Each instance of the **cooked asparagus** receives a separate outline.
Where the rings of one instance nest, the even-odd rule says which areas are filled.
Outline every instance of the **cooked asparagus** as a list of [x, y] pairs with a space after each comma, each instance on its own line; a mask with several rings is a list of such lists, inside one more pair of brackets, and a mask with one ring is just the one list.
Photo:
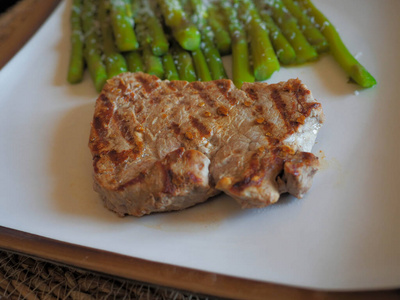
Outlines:
[[99, 8], [98, 13], [98, 17], [102, 33], [103, 49], [105, 56], [105, 62], [108, 78], [110, 78], [127, 71], [127, 65], [125, 59], [115, 46], [112, 30], [110, 26], [109, 15], [109, 4], [108, 0], [100, 0]]
[[321, 31], [328, 41], [330, 49], [330, 51], [336, 60], [351, 78], [353, 80], [362, 87], [367, 88], [374, 86], [377, 83], [375, 78], [359, 63], [346, 47], [335, 28], [332, 24], [313, 4], [310, 0], [299, 0], [298, 2], [308, 13], [315, 21]]
[[174, 45], [173, 48], [173, 56], [179, 76], [181, 80], [185, 80], [189, 82], [196, 81], [197, 79], [196, 72], [194, 67], [192, 58], [189, 52], [185, 50], [178, 45]]
[[125, 57], [128, 69], [131, 72], [135, 72], [144, 71], [143, 60], [138, 50], [134, 51], [126, 52]]
[[327, 51], [329, 47], [326, 39], [322, 33], [318, 30], [304, 11], [292, 0], [282, 0], [284, 5], [289, 11], [297, 20], [299, 27], [310, 44], [316, 49], [318, 53], [321, 53]]
[[241, 87], [244, 82], [254, 82], [255, 80], [253, 73], [251, 70], [249, 59], [248, 46], [246, 34], [244, 29], [238, 18], [238, 15], [236, 10], [228, 0], [222, 0], [222, 6], [223, 12], [227, 20], [229, 20], [229, 29], [232, 41], [232, 75], [234, 84], [239, 88]]
[[294, 49], [296, 54], [296, 59], [297, 63], [303, 63], [311, 60], [315, 60], [318, 56], [316, 51], [309, 43], [303, 34], [298, 26], [296, 19], [292, 16], [283, 4], [281, 0], [267, 0], [263, 2], [265, 4], [272, 14], [272, 17], [275, 23], [278, 25], [285, 36]]
[[254, 5], [251, 0], [242, 0], [237, 2], [242, 18], [247, 24], [247, 33], [250, 39], [250, 48], [252, 56], [254, 75], [256, 80], [261, 81], [268, 79], [274, 72], [280, 70], [280, 65], [268, 36], [268, 30], [265, 25], [261, 20], [259, 15]]
[[200, 33], [194, 25], [190, 22], [188, 17], [184, 11], [181, 4], [178, 0], [159, 0], [159, 2], [162, 14], [163, 14], [166, 25], [170, 27], [172, 31], [173, 36], [183, 49], [192, 51], [198, 49], [200, 45], [201, 37]]
[[208, 25], [208, 13], [205, 4], [200, 0], [190, 0], [190, 5], [193, 22], [198, 28], [201, 33], [201, 43], [200, 48], [192, 52], [192, 56], [197, 74], [200, 80], [205, 81], [216, 79], [227, 78], [220, 54], [212, 40], [213, 33]]
[[96, 16], [97, 8], [94, 0], [84, 0], [83, 4], [82, 17], [82, 26], [85, 39], [84, 50], [84, 57], [94, 84], [97, 91], [101, 91], [101, 90], [107, 79], [107, 75], [106, 68], [103, 62], [101, 57], [102, 53], [99, 48], [100, 42], [100, 36], [97, 30], [95, 16]]
[[134, 24], [132, 24], [132, 18], [128, 15], [126, 10], [125, 1], [117, 0], [110, 0], [111, 10], [111, 22], [117, 46], [120, 51], [129, 51], [138, 49], [139, 45], [134, 31]]
[[165, 34], [162, 26], [159, 20], [156, 16], [150, 4], [147, 0], [141, 0], [143, 8], [142, 12], [142, 16], [149, 32], [150, 40], [150, 44], [153, 54], [157, 56], [161, 56], [168, 52], [169, 44], [167, 38]]
[[82, 0], [74, 0], [72, 5], [70, 18], [71, 30], [71, 34], [70, 38], [71, 46], [69, 66], [68, 71], [67, 78], [68, 82], [73, 84], [81, 82], [83, 77], [84, 67], [83, 47], [84, 47], [83, 39], [83, 35], [81, 21]]
[[162, 58], [163, 66], [164, 68], [165, 78], [171, 81], [172, 80], [178, 80], [180, 79], [179, 76], [177, 69], [174, 62], [174, 59], [171, 53], [166, 53]]
[[[296, 54], [293, 48], [279, 28], [274, 22], [272, 18], [268, 13], [269, 12], [261, 7], [258, 7], [260, 16], [269, 32], [270, 40], [273, 46], [277, 56], [280, 62], [284, 65], [286, 65], [294, 63], [296, 59]], [[259, 1], [256, 1], [257, 5], [259, 5]]]
[[224, 22], [225, 20], [221, 14], [219, 8], [216, 3], [211, 3], [208, 8], [208, 15], [209, 13], [208, 20], [209, 26], [210, 26], [215, 38], [215, 42], [216, 46], [221, 55], [226, 55], [231, 53], [231, 38], [228, 30], [225, 29]]

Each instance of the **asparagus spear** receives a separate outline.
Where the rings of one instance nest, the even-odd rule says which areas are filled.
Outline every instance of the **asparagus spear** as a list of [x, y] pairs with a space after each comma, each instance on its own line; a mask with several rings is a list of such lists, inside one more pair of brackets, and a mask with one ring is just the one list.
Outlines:
[[314, 18], [315, 21], [322, 33], [328, 41], [331, 53], [348, 75], [358, 84], [362, 87], [367, 88], [374, 86], [377, 83], [375, 78], [355, 59], [344, 44], [335, 28], [332, 24], [313, 4], [310, 0], [299, 0], [298, 3], [305, 9], [307, 9], [309, 15]]
[[251, 0], [241, 0], [239, 3], [239, 8], [242, 18], [247, 24], [247, 32], [250, 38], [250, 47], [252, 55], [254, 74], [256, 80], [260, 81], [268, 79], [274, 72], [280, 70], [280, 65], [268, 36], [268, 30], [262, 22], [258, 13], [254, 5]]
[[[271, 17], [265, 9], [258, 7], [260, 16], [269, 32], [270, 40], [273, 46], [277, 56], [279, 60], [282, 64], [287, 65], [295, 62], [296, 58], [296, 54], [293, 48], [287, 40], [281, 31], [276, 25]], [[259, 4], [258, 0], [256, 3]]]
[[192, 13], [193, 23], [196, 24], [201, 33], [202, 41], [199, 49], [192, 52], [193, 59], [197, 75], [201, 81], [209, 81], [215, 79], [227, 78], [221, 57], [211, 38], [212, 34], [211, 29], [208, 25], [208, 15], [207, 10], [202, 0], [190, 0], [191, 7], [193, 11]]
[[110, 78], [127, 71], [127, 67], [125, 59], [118, 51], [115, 46], [114, 41], [112, 30], [110, 26], [108, 11], [109, 7], [109, 3], [108, 0], [101, 0], [99, 5], [98, 16], [99, 21], [101, 28], [103, 45], [103, 49], [105, 56], [105, 61], [108, 78]]
[[222, 6], [223, 12], [227, 20], [229, 20], [229, 29], [232, 41], [232, 75], [234, 84], [239, 88], [241, 87], [244, 82], [254, 82], [255, 79], [250, 67], [248, 50], [248, 46], [246, 34], [240, 22], [239, 21], [236, 9], [234, 8], [228, 0], [222, 0]]
[[[128, 71], [133, 72], [143, 72], [144, 68], [142, 56], [140, 51], [138, 50], [131, 50], [133, 51], [128, 51], [123, 54], [125, 58], [128, 70]], [[131, 24], [135, 24], [135, 19], [137, 18], [138, 10], [139, 12], [140, 1], [136, 0], [124, 0], [127, 13], [128, 18], [129, 16], [130, 22]]]
[[143, 49], [142, 55], [144, 62], [146, 73], [153, 75], [155, 75], [159, 78], [163, 78], [164, 74], [164, 70], [162, 62], [161, 57], [154, 55], [150, 47], [148, 46], [144, 46]]
[[127, 14], [125, 5], [125, 1], [117, 0], [110, 0], [111, 8], [111, 22], [117, 46], [120, 51], [126, 51], [135, 50], [139, 47], [133, 27], [132, 20]]
[[212, 79], [206, 60], [206, 59], [201, 49], [197, 49], [197, 50], [192, 51], [192, 56], [195, 69], [199, 81], [211, 81]]
[[134, 51], [131, 51], [126, 53], [125, 56], [126, 61], [128, 70], [131, 72], [139, 72], [144, 70], [144, 68], [142, 58], [138, 50]]
[[316, 59], [318, 55], [315, 49], [309, 44], [307, 40], [302, 33], [297, 24], [296, 20], [288, 11], [283, 4], [281, 0], [268, 0], [264, 2], [270, 10], [272, 14], [272, 17], [281, 30], [293, 47], [296, 53], [297, 59], [297, 63], [303, 63], [312, 60]]
[[225, 20], [221, 18], [221, 14], [216, 4], [211, 3], [208, 8], [208, 22], [214, 35], [215, 39], [214, 39], [218, 50], [222, 55], [226, 55], [231, 53], [231, 38], [229, 32], [225, 28], [223, 21]]
[[174, 61], [174, 59], [171, 53], [166, 53], [162, 58], [163, 65], [165, 72], [165, 78], [171, 81], [174, 80], [179, 80], [179, 75], [176, 67]]
[[101, 57], [102, 54], [98, 46], [100, 43], [100, 38], [98, 33], [96, 29], [95, 23], [96, 5], [94, 0], [84, 0], [83, 4], [82, 17], [82, 26], [85, 38], [84, 53], [84, 57], [86, 62], [92, 79], [94, 83], [95, 87], [97, 91], [101, 91], [107, 79], [107, 72]]
[[169, 45], [168, 41], [166, 37], [162, 26], [155, 14], [148, 1], [146, 0], [142, 0], [142, 4], [144, 9], [142, 13], [145, 14], [145, 22], [150, 35], [151, 39], [150, 43], [153, 54], [157, 56], [161, 56], [168, 52]]
[[168, 26], [171, 28], [173, 36], [183, 49], [192, 51], [198, 49], [200, 45], [201, 37], [200, 33], [194, 25], [189, 22], [189, 20], [180, 3], [179, 0], [159, 0], [160, 7], [166, 24]]
[[82, 5], [81, 0], [74, 0], [72, 6], [70, 19], [71, 27], [71, 48], [69, 66], [68, 70], [67, 79], [69, 83], [73, 84], [81, 82], [83, 77], [84, 67], [83, 47], [84, 45], [83, 40], [83, 36], [81, 22], [81, 13]]
[[151, 48], [150, 44], [151, 38], [147, 29], [146, 24], [141, 16], [137, 16], [135, 20], [137, 25], [136, 28], [137, 35], [140, 45], [142, 49], [142, 56], [144, 63], [145, 71], [150, 74], [155, 75], [160, 78], [162, 78], [164, 74], [163, 63], [162, 65], [161, 57], [154, 55]]
[[173, 48], [173, 56], [180, 79], [185, 81], [192, 82], [197, 80], [196, 72], [194, 67], [192, 58], [189, 52], [186, 51], [178, 45], [174, 45]]
[[306, 38], [312, 46], [316, 49], [318, 53], [321, 53], [327, 51], [329, 47], [326, 39], [323, 35], [315, 26], [310, 19], [302, 9], [292, 0], [282, 0], [284, 5], [289, 11], [297, 20], [300, 28]]

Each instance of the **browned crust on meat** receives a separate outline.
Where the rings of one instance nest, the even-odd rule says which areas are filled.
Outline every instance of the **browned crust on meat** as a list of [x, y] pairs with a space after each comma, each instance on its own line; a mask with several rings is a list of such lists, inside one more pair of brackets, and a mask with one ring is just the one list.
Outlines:
[[[260, 207], [276, 202], [281, 192], [289, 192], [301, 198], [311, 185], [310, 181], [318, 168], [318, 159], [310, 153], [304, 152], [294, 144], [286, 145], [285, 139], [302, 130], [311, 117], [321, 124], [324, 120], [321, 104], [313, 100], [310, 92], [297, 78], [276, 84], [256, 83], [245, 83], [240, 91], [230, 80], [223, 79], [210, 82], [161, 81], [157, 77], [141, 73], [130, 74], [126, 73], [109, 80], [97, 100], [90, 133], [89, 146], [93, 156], [94, 179], [96, 190], [103, 196], [106, 206], [121, 215], [130, 214], [138, 216], [152, 212], [179, 209], [190, 206], [222, 191], [232, 196], [244, 207]], [[251, 144], [258, 145], [258, 149], [249, 149]], [[208, 166], [205, 170], [200, 167]]]

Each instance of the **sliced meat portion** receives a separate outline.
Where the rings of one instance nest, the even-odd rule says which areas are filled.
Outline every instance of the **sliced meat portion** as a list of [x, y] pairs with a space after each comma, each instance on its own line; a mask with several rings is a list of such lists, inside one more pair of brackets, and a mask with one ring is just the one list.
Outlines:
[[300, 199], [310, 187], [313, 177], [318, 168], [318, 160], [310, 151], [315, 141], [316, 135], [324, 120], [321, 105], [313, 99], [311, 93], [297, 78], [276, 84], [258, 83], [245, 83], [241, 90], [236, 88], [230, 80], [220, 80], [208, 82], [162, 81], [156, 77], [142, 73], [126, 73], [109, 80], [97, 100], [91, 129], [89, 145], [93, 156], [95, 190], [101, 195], [107, 207], [122, 216], [128, 214], [138, 216], [155, 212], [184, 209], [223, 191], [235, 199], [244, 207], [262, 207], [278, 201], [280, 193], [288, 192]]

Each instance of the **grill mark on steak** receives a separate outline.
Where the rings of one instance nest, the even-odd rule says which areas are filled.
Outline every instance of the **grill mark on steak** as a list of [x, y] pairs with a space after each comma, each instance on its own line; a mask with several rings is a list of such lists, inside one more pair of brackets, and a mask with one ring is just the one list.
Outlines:
[[230, 92], [231, 86], [231, 82], [225, 79], [215, 80], [214, 83], [215, 85], [219, 91], [226, 99], [231, 105], [235, 105], [238, 103], [238, 99], [232, 96], [232, 93]]
[[309, 116], [312, 110], [318, 108], [322, 105], [320, 103], [312, 102], [308, 102], [306, 101], [307, 97], [311, 94], [310, 90], [304, 88], [304, 86], [302, 85], [300, 80], [292, 80], [294, 81], [288, 82], [284, 85], [284, 90], [289, 93], [292, 93], [295, 97], [299, 106], [301, 107], [300, 113], [304, 115], [304, 117], [305, 117]]
[[283, 100], [278, 89], [274, 87], [271, 92], [271, 97], [277, 109], [280, 114], [281, 118], [282, 119], [289, 134], [292, 132], [290, 124], [290, 116], [288, 113], [287, 105]]
[[181, 158], [185, 150], [182, 146], [166, 156], [162, 162], [160, 161], [156, 162], [159, 166], [162, 171], [163, 181], [163, 185], [162, 192], [166, 194], [174, 195], [177, 190], [177, 186], [183, 182], [182, 178], [176, 175], [171, 168], [172, 164]]
[[136, 154], [140, 154], [143, 150], [144, 146], [142, 141], [138, 140], [135, 135], [134, 127], [134, 122], [132, 122], [133, 118], [126, 118], [126, 115], [123, 114], [122, 115], [118, 109], [114, 114], [114, 120], [120, 132], [122, 137], [133, 147], [132, 152]]
[[207, 128], [208, 127], [204, 124], [198, 119], [194, 117], [190, 116], [190, 121], [193, 127], [196, 128], [200, 135], [204, 137], [210, 137], [211, 133], [211, 131]]
[[99, 114], [93, 118], [92, 126], [94, 129], [97, 136], [91, 138], [91, 142], [92, 140], [94, 150], [101, 151], [105, 149], [110, 143], [106, 138], [108, 134], [108, 127], [111, 119], [113, 115], [113, 109], [114, 107], [105, 94], [101, 94], [99, 98], [103, 103], [99, 109]]
[[258, 101], [259, 97], [258, 99], [258, 94], [256, 90], [252, 87], [247, 87], [249, 88], [244, 89], [245, 93], [255, 102]]
[[108, 155], [110, 159], [114, 164], [118, 166], [119, 165], [127, 159], [129, 158], [133, 151], [131, 150], [124, 150], [120, 152], [117, 152], [116, 150], [112, 150], [108, 152]]
[[216, 101], [213, 96], [212, 98], [204, 87], [204, 84], [200, 82], [192, 82], [188, 85], [191, 87], [197, 91], [198, 91], [199, 96], [210, 106], [213, 107], [216, 105]]
[[159, 84], [157, 80], [158, 78], [155, 76], [149, 76], [151, 77], [145, 76], [141, 73], [135, 73], [135, 79], [141, 83], [144, 90], [149, 94], [155, 89], [159, 86]]
[[234, 192], [241, 192], [248, 187], [258, 185], [261, 183], [265, 176], [265, 166], [263, 169], [263, 164], [261, 164], [259, 159], [259, 155], [258, 153], [254, 153], [251, 157], [249, 164], [249, 166], [243, 179], [243, 180], [240, 181], [233, 184], [231, 190]]
[[123, 184], [122, 184], [115, 190], [120, 191], [121, 191], [125, 189], [126, 187], [131, 186], [132, 186], [139, 183], [143, 183], [145, 180], [146, 173], [144, 172], [140, 172], [139, 175]]

